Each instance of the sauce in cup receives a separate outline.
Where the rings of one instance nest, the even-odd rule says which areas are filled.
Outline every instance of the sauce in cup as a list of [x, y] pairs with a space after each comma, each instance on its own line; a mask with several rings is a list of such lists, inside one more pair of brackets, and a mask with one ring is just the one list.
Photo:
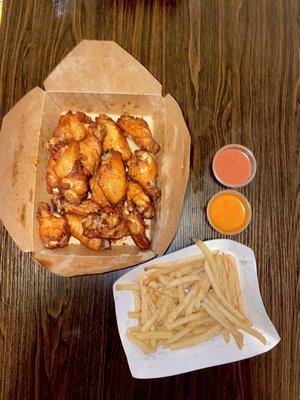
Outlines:
[[236, 144], [231, 144], [223, 147], [215, 154], [212, 165], [213, 173], [218, 181], [225, 186], [233, 188], [243, 187], [252, 181], [256, 172], [256, 161], [252, 152], [244, 146]]
[[251, 219], [251, 207], [247, 199], [241, 193], [230, 190], [226, 190], [217, 193], [210, 200], [207, 207], [207, 217], [211, 226], [217, 231], [223, 234], [232, 235], [242, 232], [249, 224]]

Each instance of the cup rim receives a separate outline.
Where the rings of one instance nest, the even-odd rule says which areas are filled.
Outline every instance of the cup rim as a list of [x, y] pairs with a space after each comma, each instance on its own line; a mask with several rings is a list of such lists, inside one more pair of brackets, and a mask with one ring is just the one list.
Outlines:
[[[241, 188], [249, 184], [254, 178], [256, 174], [257, 170], [257, 164], [256, 159], [254, 155], [251, 150], [244, 146], [239, 144], [232, 143], [224, 146], [219, 149], [215, 154], [213, 158], [212, 165], [213, 174], [219, 183], [226, 187], [235, 189], [236, 188]], [[250, 177], [242, 184], [233, 185], [226, 182], [221, 179], [217, 173], [215, 166], [215, 162], [217, 155], [221, 153], [223, 151], [229, 148], [236, 148], [243, 151], [249, 158], [251, 163], [251, 167], [252, 171]]]

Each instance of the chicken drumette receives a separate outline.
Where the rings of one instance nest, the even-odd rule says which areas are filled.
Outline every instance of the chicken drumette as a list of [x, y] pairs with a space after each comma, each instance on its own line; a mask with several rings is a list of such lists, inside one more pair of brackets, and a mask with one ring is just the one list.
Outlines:
[[87, 133], [87, 129], [85, 125], [93, 123], [92, 119], [82, 112], [78, 112], [74, 114], [70, 111], [69, 112], [61, 116], [59, 120], [58, 126], [54, 129], [52, 137], [49, 141], [48, 145], [53, 146], [61, 141], [68, 140], [74, 140], [79, 141], [85, 138]]
[[146, 235], [146, 227], [144, 222], [141, 216], [130, 201], [126, 200], [123, 207], [123, 216], [126, 223], [127, 228], [135, 244], [142, 250], [149, 250], [151, 242]]
[[47, 203], [40, 203], [38, 207], [37, 214], [37, 218], [39, 222], [39, 234], [41, 239], [45, 245], [45, 247], [51, 249], [66, 247], [69, 241], [70, 233], [67, 221], [64, 216], [56, 216], [50, 212], [50, 208]]
[[144, 119], [127, 115], [123, 115], [117, 120], [117, 125], [121, 128], [125, 135], [131, 137], [134, 141], [140, 148], [148, 151], [151, 153], [156, 153], [160, 150], [160, 146], [158, 144], [154, 139], [147, 123]]
[[141, 185], [135, 182], [131, 181], [128, 183], [127, 198], [127, 199], [133, 203], [136, 207], [138, 211], [143, 217], [148, 218], [153, 218], [155, 213], [155, 211], [154, 204], [152, 200], [145, 192]]
[[147, 151], [141, 150], [136, 150], [128, 161], [127, 163], [128, 169], [128, 174], [131, 179], [136, 182], [140, 184], [148, 195], [152, 197], [155, 201], [161, 194], [160, 189], [156, 185], [156, 181], [158, 174], [158, 168], [156, 162], [152, 156]]

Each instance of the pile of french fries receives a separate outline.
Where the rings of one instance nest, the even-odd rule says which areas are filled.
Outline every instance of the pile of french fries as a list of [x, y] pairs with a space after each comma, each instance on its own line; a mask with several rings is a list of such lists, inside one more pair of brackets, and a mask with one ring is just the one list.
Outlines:
[[156, 351], [158, 347], [162, 346], [172, 349], [179, 349], [206, 341], [217, 335], [223, 335], [225, 342], [229, 342], [231, 334], [239, 349], [242, 349], [244, 337], [240, 329], [254, 336], [264, 344], [266, 344], [266, 339], [262, 334], [253, 328], [252, 324], [245, 315], [236, 261], [232, 255], [210, 250], [201, 240], [195, 240], [202, 254], [174, 261], [154, 264], [147, 266], [141, 274], [137, 283], [117, 285], [116, 290], [131, 290], [133, 295], [135, 310], [128, 312], [128, 316], [138, 321], [138, 326], [127, 328], [127, 337], [131, 342], [140, 347], [145, 354]]

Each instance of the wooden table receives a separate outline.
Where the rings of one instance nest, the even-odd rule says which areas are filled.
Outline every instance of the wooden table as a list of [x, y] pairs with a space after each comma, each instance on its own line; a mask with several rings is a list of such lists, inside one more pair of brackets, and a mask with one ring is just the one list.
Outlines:
[[44, 0], [4, 1], [1, 29], [1, 117], [28, 91], [36, 85], [42, 86], [42, 81], [61, 59], [82, 39], [115, 40], [141, 62], [162, 83], [165, 93], [170, 92], [180, 103], [192, 137], [192, 146], [190, 176], [180, 227], [169, 251], [173, 251], [191, 244], [191, 238], [195, 236], [205, 239], [221, 237], [208, 226], [204, 211], [207, 200], [221, 188], [212, 178], [210, 170], [211, 157], [220, 146], [233, 142], [241, 143], [253, 149], [258, 162], [258, 173], [253, 183], [241, 190], [249, 199], [253, 208], [253, 220], [249, 228], [235, 239], [252, 247], [257, 255], [260, 288], [267, 311], [282, 337], [281, 343], [270, 352], [253, 359], [164, 379], [150, 380], [136, 380], [131, 377], [117, 331], [112, 293], [112, 283], [126, 271], [68, 279], [57, 277], [38, 267], [31, 259], [30, 254], [22, 254], [1, 225], [1, 262], [0, 387], [1, 399], [109, 399], [248, 399], [297, 400], [299, 392], [299, 304], [296, 300], [299, 263], [299, 200], [296, 204], [299, 171], [297, 167], [296, 140], [299, 136], [299, 122], [296, 118], [296, 106], [299, 102], [299, 27], [297, 23], [297, 1], [280, 0], [274, 1], [140, 1]]

